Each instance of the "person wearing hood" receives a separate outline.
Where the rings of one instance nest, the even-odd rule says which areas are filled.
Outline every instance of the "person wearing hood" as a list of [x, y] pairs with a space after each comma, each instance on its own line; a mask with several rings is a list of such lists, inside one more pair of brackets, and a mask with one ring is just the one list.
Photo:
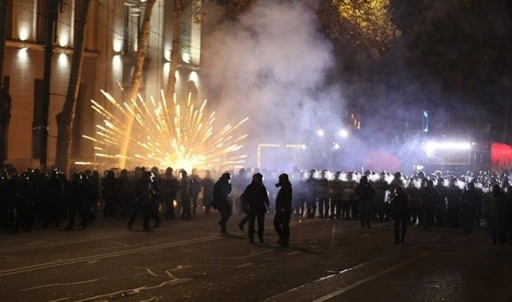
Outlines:
[[218, 223], [221, 228], [221, 234], [225, 235], [229, 234], [226, 229], [226, 225], [232, 213], [232, 205], [228, 197], [232, 190], [231, 179], [231, 175], [227, 172], [222, 174], [222, 175], [214, 185], [212, 195], [211, 206], [215, 209], [219, 211], [221, 218]]
[[275, 214], [273, 223], [276, 231], [279, 237], [278, 243], [282, 246], [289, 246], [290, 230], [289, 225], [292, 208], [292, 186], [290, 182], [287, 174], [284, 173], [279, 176], [279, 182], [274, 185], [279, 188], [280, 188], [277, 194], [275, 204]]
[[257, 232], [260, 243], [264, 243], [263, 235], [264, 233], [264, 225], [265, 215], [269, 208], [270, 204], [267, 190], [263, 183], [263, 175], [260, 173], [255, 173], [252, 178], [252, 182], [247, 187], [240, 197], [240, 200], [245, 203], [248, 209], [248, 234], [250, 243], [253, 243], [254, 239], [255, 222], [257, 219], [258, 228]]

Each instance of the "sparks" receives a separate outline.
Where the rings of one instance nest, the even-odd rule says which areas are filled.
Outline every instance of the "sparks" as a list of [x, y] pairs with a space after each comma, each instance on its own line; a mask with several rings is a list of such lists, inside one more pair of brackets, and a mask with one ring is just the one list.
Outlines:
[[246, 155], [240, 153], [243, 147], [240, 143], [246, 138], [247, 134], [235, 135], [248, 118], [242, 120], [234, 125], [228, 124], [218, 133], [214, 133], [215, 112], [205, 114], [207, 99], [200, 106], [196, 106], [191, 102], [190, 94], [187, 100], [182, 102], [178, 101], [175, 94], [172, 101], [169, 105], [162, 90], [160, 99], [156, 100], [152, 97], [146, 103], [141, 96], [129, 103], [119, 103], [107, 91], [100, 91], [110, 103], [112, 110], [107, 109], [91, 99], [91, 108], [102, 117], [100, 124], [96, 125], [96, 137], [82, 136], [87, 139], [93, 141], [95, 145], [96, 157], [107, 159], [118, 158], [122, 155], [116, 153], [124, 137], [124, 132], [127, 127], [123, 121], [130, 117], [134, 119], [133, 127], [126, 158], [131, 166], [152, 166], [185, 168], [188, 172], [193, 168], [221, 169], [242, 167], [245, 162]]

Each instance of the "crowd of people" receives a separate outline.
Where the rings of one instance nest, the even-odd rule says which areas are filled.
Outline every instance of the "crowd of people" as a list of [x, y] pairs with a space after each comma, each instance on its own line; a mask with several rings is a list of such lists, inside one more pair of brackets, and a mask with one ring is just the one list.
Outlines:
[[[142, 227], [145, 232], [159, 225], [162, 219], [177, 219], [190, 220], [201, 211], [208, 216], [214, 208], [220, 213], [221, 218], [219, 222], [222, 234], [227, 234], [227, 223], [233, 212], [243, 214], [238, 226], [242, 231], [247, 222], [249, 242], [253, 242], [255, 233], [263, 243], [265, 213], [274, 214], [274, 228], [279, 235], [279, 244], [289, 245], [289, 217], [316, 218], [360, 221], [362, 228], [370, 228], [374, 222], [393, 222], [395, 229], [395, 244], [404, 243], [408, 226], [420, 226], [429, 232], [434, 227], [446, 227], [459, 228], [470, 235], [485, 222], [492, 244], [512, 242], [512, 192], [507, 173], [468, 173], [458, 176], [437, 171], [431, 174], [420, 172], [407, 176], [399, 172], [394, 173], [366, 171], [362, 172], [294, 169], [288, 174], [279, 171], [242, 169], [222, 172], [219, 177], [215, 171], [192, 169], [190, 175], [183, 169], [176, 171], [169, 167], [165, 169], [139, 167], [132, 170], [108, 170], [101, 174], [96, 171], [86, 171], [73, 174], [69, 179], [57, 170], [46, 173], [36, 170], [28, 170], [21, 173], [4, 170], [0, 176], [0, 227], [5, 231], [26, 232], [35, 228], [60, 227], [64, 221], [66, 231], [77, 227], [86, 228], [101, 214], [103, 218], [126, 217], [129, 229], [133, 228], [138, 216], [142, 216]], [[77, 214], [80, 218], [80, 224], [75, 223]]]

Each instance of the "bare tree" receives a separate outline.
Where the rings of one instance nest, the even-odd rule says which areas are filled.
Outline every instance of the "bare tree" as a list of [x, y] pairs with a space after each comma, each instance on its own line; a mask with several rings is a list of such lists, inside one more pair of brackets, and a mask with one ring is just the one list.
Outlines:
[[[131, 88], [129, 92], [127, 100], [129, 101], [137, 99], [142, 78], [143, 65], [146, 53], [146, 47], [150, 30], [150, 21], [153, 7], [156, 1], [157, 0], [148, 0], [146, 3], [143, 19], [137, 41], [137, 54], [134, 72], [132, 77]], [[125, 168], [126, 164], [127, 155], [134, 119], [130, 114], [126, 123], [126, 129], [124, 138], [120, 147], [118, 166], [121, 168]]]
[[56, 119], [58, 128], [57, 140], [56, 167], [68, 175], [70, 170], [72, 137], [72, 131], [74, 122], [77, 100], [79, 91], [85, 43], [85, 39], [90, 0], [76, 1], [77, 7], [77, 12], [75, 17], [74, 36], [75, 37], [70, 76], [66, 97], [62, 111], [56, 115]]
[[166, 92], [167, 98], [172, 98], [175, 91], [176, 78], [175, 74], [180, 58], [180, 51], [181, 43], [180, 39], [181, 25], [181, 18], [183, 10], [183, 5], [182, 0], [174, 0], [174, 6], [172, 40], [172, 46], [170, 58], [171, 59]]

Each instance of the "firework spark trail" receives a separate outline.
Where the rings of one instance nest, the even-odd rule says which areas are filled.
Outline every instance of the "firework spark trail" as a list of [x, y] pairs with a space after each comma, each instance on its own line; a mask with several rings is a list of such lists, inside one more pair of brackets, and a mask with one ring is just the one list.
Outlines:
[[152, 97], [147, 102], [139, 95], [136, 100], [131, 100], [127, 103], [118, 103], [108, 92], [101, 90], [102, 93], [111, 105], [112, 111], [91, 99], [91, 108], [102, 117], [101, 123], [97, 125], [96, 137], [82, 136], [94, 142], [96, 155], [101, 158], [114, 159], [120, 156], [117, 152], [119, 144], [121, 144], [127, 127], [124, 121], [131, 117], [134, 121], [127, 157], [131, 166], [179, 166], [188, 169], [195, 167], [200, 168], [235, 168], [242, 167], [247, 156], [239, 153], [244, 146], [239, 143], [247, 138], [246, 134], [235, 136], [236, 132], [249, 118], [243, 119], [234, 126], [227, 124], [219, 133], [214, 133], [213, 124], [215, 120], [215, 111], [205, 115], [206, 99], [198, 106], [193, 105], [190, 94], [186, 101], [179, 102], [174, 95], [172, 102], [167, 100], [162, 90], [159, 101]]

